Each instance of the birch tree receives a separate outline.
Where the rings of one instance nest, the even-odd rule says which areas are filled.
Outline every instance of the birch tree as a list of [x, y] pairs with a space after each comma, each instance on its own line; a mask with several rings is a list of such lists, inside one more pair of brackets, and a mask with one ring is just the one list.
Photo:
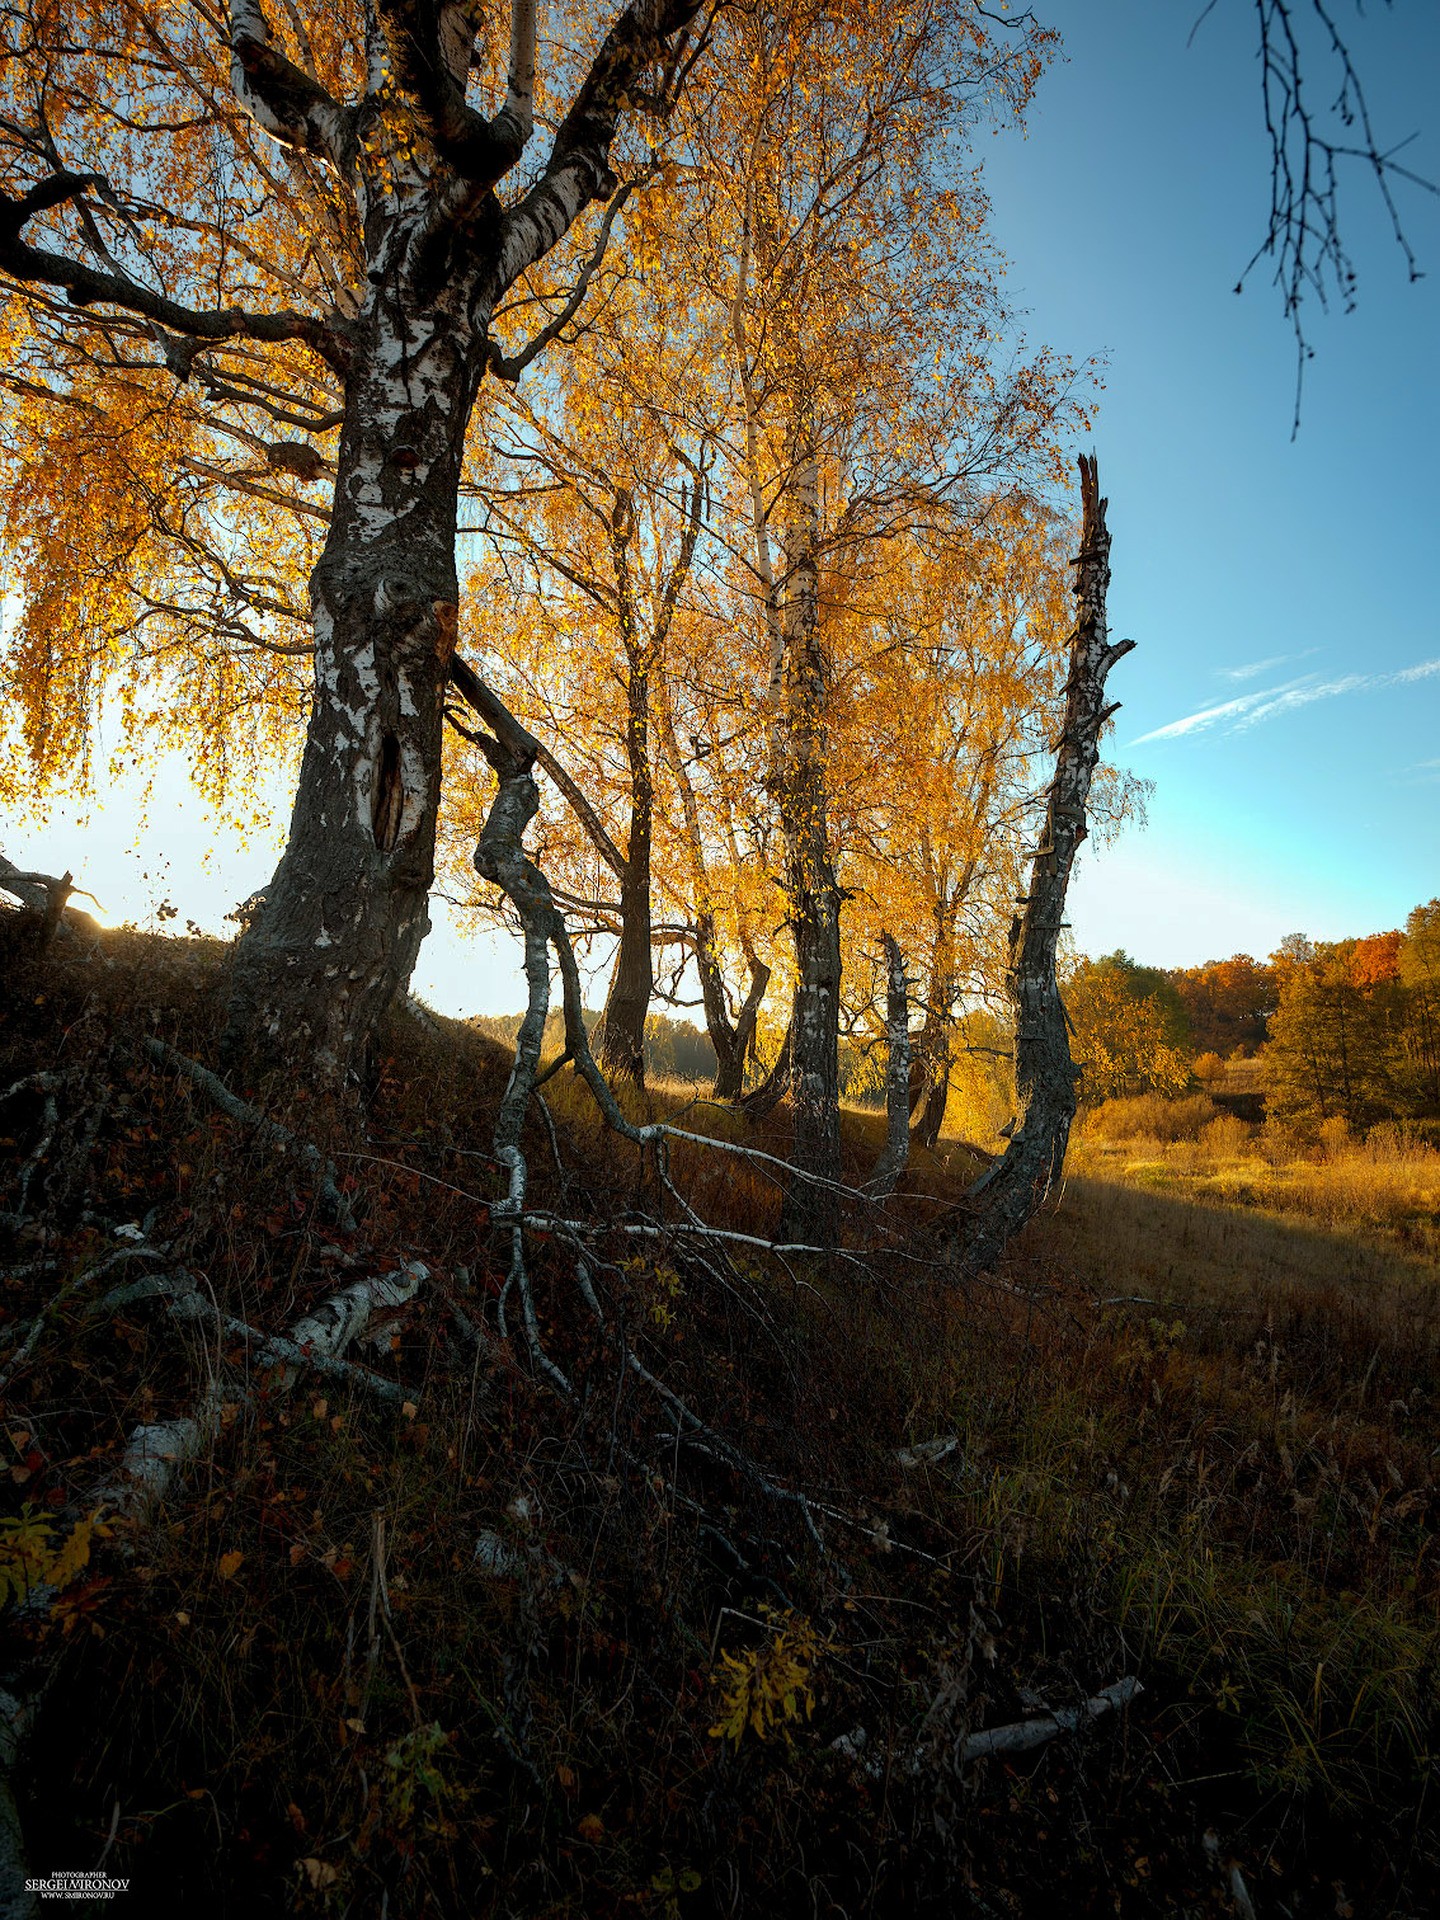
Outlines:
[[[106, 404], [112, 367], [137, 375], [159, 409], [174, 382], [204, 397], [206, 412], [243, 439], [282, 419], [308, 435], [288, 464], [322, 479], [314, 505], [325, 533], [309, 577], [306, 647], [314, 656], [306, 741], [286, 852], [235, 953], [230, 1048], [251, 1073], [306, 1057], [332, 1085], [348, 1083], [377, 1020], [410, 973], [427, 921], [440, 784], [443, 697], [458, 634], [457, 497], [472, 410], [486, 376], [517, 377], [584, 297], [585, 257], [563, 295], [526, 281], [590, 208], [617, 193], [621, 129], [640, 109], [663, 117], [700, 47], [697, 0], [634, 0], [608, 18], [538, 17], [535, 0], [513, 0], [505, 42], [476, 0], [376, 0], [364, 7], [288, 6], [273, 20], [256, 0], [175, 8], [144, 0], [71, 9], [32, 1], [7, 12], [0, 128], [0, 271], [7, 291], [6, 326], [62, 404]], [[41, 341], [81, 339], [106, 376], [80, 397], [86, 378], [54, 378]], [[528, 341], [507, 332], [506, 296], [539, 321]], [[536, 120], [555, 129], [535, 153]]]

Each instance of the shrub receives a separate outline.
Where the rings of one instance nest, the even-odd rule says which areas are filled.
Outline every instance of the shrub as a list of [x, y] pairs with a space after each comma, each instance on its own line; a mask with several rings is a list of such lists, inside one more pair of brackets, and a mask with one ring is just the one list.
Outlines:
[[1207, 1151], [1219, 1158], [1231, 1158], [1239, 1156], [1251, 1143], [1255, 1129], [1234, 1114], [1221, 1114], [1199, 1128], [1199, 1142]]
[[1118, 1141], [1144, 1138], [1162, 1142], [1197, 1140], [1203, 1127], [1215, 1119], [1217, 1111], [1209, 1096], [1203, 1093], [1170, 1100], [1158, 1094], [1144, 1094], [1104, 1102], [1087, 1114], [1084, 1131], [1091, 1138], [1106, 1141]]

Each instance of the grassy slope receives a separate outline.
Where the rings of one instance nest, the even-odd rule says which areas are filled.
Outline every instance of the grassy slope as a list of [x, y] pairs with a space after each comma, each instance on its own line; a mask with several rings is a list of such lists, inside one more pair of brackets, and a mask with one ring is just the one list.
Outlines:
[[[53, 1145], [31, 1181], [44, 1221], [0, 1236], [7, 1337], [116, 1241], [106, 1222], [141, 1220], [239, 1316], [277, 1330], [351, 1274], [422, 1257], [435, 1281], [364, 1360], [413, 1389], [414, 1417], [315, 1381], [242, 1407], [151, 1530], [101, 1543], [35, 1652], [59, 1670], [33, 1755], [29, 1820], [37, 1863], [91, 1865], [116, 1819], [109, 1870], [131, 1875], [156, 1911], [622, 1914], [1233, 1912], [1232, 1863], [1265, 1912], [1425, 1913], [1439, 1852], [1426, 1794], [1434, 1736], [1436, 1349], [1433, 1189], [1372, 1220], [1359, 1177], [1320, 1219], [1288, 1202], [1325, 1169], [1236, 1172], [1222, 1154], [1145, 1142], [1081, 1149], [1079, 1174], [998, 1277], [962, 1289], [938, 1270], [931, 1227], [957, 1201], [976, 1163], [958, 1146], [924, 1159], [882, 1221], [851, 1221], [865, 1264], [693, 1260], [682, 1248], [604, 1237], [596, 1285], [646, 1364], [780, 1481], [815, 1495], [828, 1551], [817, 1555], [794, 1508], [675, 1435], [673, 1417], [634, 1374], [622, 1374], [578, 1296], [564, 1241], [533, 1243], [536, 1300], [547, 1349], [580, 1389], [570, 1403], [537, 1386], [521, 1342], [467, 1343], [449, 1302], [491, 1326], [509, 1248], [487, 1225], [489, 1128], [507, 1062], [473, 1032], [396, 1025], [363, 1138], [288, 1089], [289, 1119], [355, 1179], [358, 1238], [326, 1228], [286, 1164], [134, 1051], [144, 1031], [212, 1059], [224, 950], [114, 935], [97, 958], [4, 968], [0, 1089], [37, 1067], [70, 1070]], [[80, 1512], [135, 1423], [184, 1411], [216, 1360], [238, 1381], [245, 1359], [139, 1303], [96, 1317], [82, 1287], [57, 1310], [7, 1398], [14, 1503]], [[604, 1135], [584, 1094], [562, 1075], [546, 1090], [556, 1130], [528, 1142], [538, 1201], [605, 1222], [666, 1204], [634, 1150]], [[1018, 1762], [957, 1769], [958, 1738], [1135, 1672], [1147, 1690], [1130, 1716]], [[774, 1183], [734, 1157], [676, 1148], [672, 1172], [700, 1214], [737, 1232], [772, 1230]], [[39, 1098], [0, 1109], [9, 1148], [3, 1208], [45, 1121]], [[849, 1175], [862, 1178], [879, 1146], [876, 1118], [846, 1115]], [[784, 1150], [783, 1115], [761, 1136], [702, 1104], [685, 1121]], [[710, 1729], [750, 1708], [769, 1729], [727, 1742]], [[944, 1458], [906, 1467], [896, 1450], [954, 1436]]]

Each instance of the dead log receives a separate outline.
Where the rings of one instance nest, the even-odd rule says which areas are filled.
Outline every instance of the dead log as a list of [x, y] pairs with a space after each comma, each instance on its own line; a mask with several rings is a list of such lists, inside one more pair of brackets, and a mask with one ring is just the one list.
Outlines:
[[1015, 1023], [1014, 1057], [1018, 1113], [1006, 1150], [975, 1182], [951, 1233], [960, 1265], [969, 1273], [993, 1269], [1006, 1246], [1058, 1186], [1076, 1106], [1076, 1071], [1070, 1054], [1067, 1021], [1056, 977], [1056, 951], [1075, 854], [1087, 834], [1087, 806], [1102, 730], [1115, 708], [1105, 702], [1106, 676], [1135, 643], [1108, 641], [1106, 618], [1110, 541], [1094, 456], [1080, 457], [1083, 524], [1073, 592], [1077, 608], [1063, 718], [1042, 832], [1032, 860], [1029, 890], [1012, 925], [1006, 985]]

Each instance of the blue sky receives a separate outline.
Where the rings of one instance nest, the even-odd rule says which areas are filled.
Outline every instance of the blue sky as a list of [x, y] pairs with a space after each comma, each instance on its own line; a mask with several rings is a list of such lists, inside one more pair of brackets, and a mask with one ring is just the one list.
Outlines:
[[[1186, 964], [1245, 948], [1263, 954], [1293, 929], [1328, 938], [1398, 925], [1411, 906], [1440, 892], [1440, 620], [1434, 575], [1440, 554], [1440, 202], [1414, 191], [1401, 200], [1426, 279], [1411, 285], [1374, 190], [1359, 174], [1345, 185], [1346, 235], [1361, 274], [1356, 312], [1309, 315], [1317, 356], [1307, 364], [1302, 425], [1291, 441], [1295, 346], [1263, 261], [1238, 299], [1232, 289], [1264, 229], [1269, 180], [1251, 5], [1221, 0], [1186, 46], [1202, 0], [1051, 0], [1036, 12], [1063, 31], [1067, 54], [1043, 79], [1026, 140], [1000, 134], [984, 147], [997, 233], [1012, 262], [1009, 285], [1033, 335], [1081, 359], [1106, 356], [1095, 439], [1113, 535], [1112, 628], [1138, 642], [1112, 682], [1123, 706], [1109, 750], [1156, 785], [1148, 829], [1083, 860], [1070, 914], [1079, 946], [1092, 952], [1123, 945], [1157, 964]], [[1383, 140], [1419, 133], [1405, 161], [1440, 180], [1440, 5], [1424, 0], [1366, 9], [1337, 0]], [[1327, 105], [1331, 92], [1318, 65], [1312, 85]]]
[[[1263, 228], [1269, 179], [1249, 0], [1221, 0], [1187, 47], [1202, 0], [1037, 0], [1037, 12], [1065, 34], [1066, 52], [1043, 79], [1026, 136], [981, 137], [998, 237], [1013, 262], [1009, 285], [1033, 340], [1106, 363], [1094, 437], [1114, 535], [1113, 630], [1138, 642], [1112, 682], [1123, 705], [1110, 751], [1156, 785], [1148, 829], [1082, 858], [1070, 912], [1078, 946], [1095, 953], [1122, 945], [1154, 964], [1182, 965], [1244, 949], [1263, 955], [1291, 930], [1326, 939], [1398, 925], [1412, 905], [1440, 893], [1440, 669], [1440, 617], [1433, 574], [1440, 561], [1440, 201], [1404, 196], [1410, 234], [1430, 278], [1410, 285], [1374, 193], [1359, 176], [1347, 183], [1347, 238], [1362, 273], [1356, 313], [1311, 316], [1314, 344], [1299, 438], [1291, 439], [1294, 343], [1262, 262], [1240, 299], [1231, 291]], [[81, 829], [72, 810], [58, 808], [48, 831], [15, 837], [11, 857], [77, 872], [112, 912], [143, 920], [165, 896], [208, 928], [270, 875], [277, 843], [221, 841], [180, 778], [166, 772], [146, 831], [136, 840], [130, 796], [118, 794]], [[1421, 135], [1405, 158], [1440, 179], [1440, 4], [1405, 0], [1355, 16], [1352, 0], [1334, 0], [1360, 60], [1382, 136]], [[520, 1005], [523, 990], [511, 944], [458, 939], [445, 930], [441, 908], [415, 986], [444, 1011], [499, 1011]]]

